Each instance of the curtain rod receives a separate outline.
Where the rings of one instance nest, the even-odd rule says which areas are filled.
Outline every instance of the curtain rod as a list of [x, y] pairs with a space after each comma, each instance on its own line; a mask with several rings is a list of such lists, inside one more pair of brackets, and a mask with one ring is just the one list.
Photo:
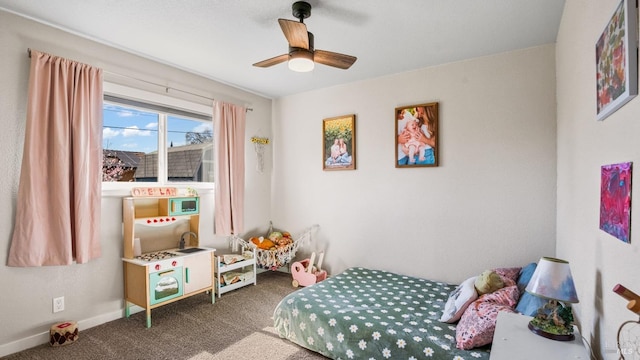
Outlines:
[[[214, 98], [212, 98], [202, 95], [183, 90], [156, 83], [146, 80], [134, 77], [127, 75], [117, 73], [105, 70], [102, 71], [108, 74], [114, 75], [131, 79], [137, 81], [143, 82], [149, 84], [165, 88], [165, 92], [167, 93], [172, 90], [180, 92], [209, 100], [214, 101]], [[28, 58], [31, 58], [31, 49], [27, 48]], [[253, 108], [244, 108], [248, 111], [253, 111]]]

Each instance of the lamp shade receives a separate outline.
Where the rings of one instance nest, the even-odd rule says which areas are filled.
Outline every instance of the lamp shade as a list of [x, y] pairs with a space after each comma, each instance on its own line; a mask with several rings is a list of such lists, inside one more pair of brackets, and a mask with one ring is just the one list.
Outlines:
[[564, 260], [548, 257], [542, 257], [539, 261], [535, 271], [525, 290], [534, 295], [551, 300], [557, 300], [562, 302], [573, 303], [579, 302], [568, 262]]

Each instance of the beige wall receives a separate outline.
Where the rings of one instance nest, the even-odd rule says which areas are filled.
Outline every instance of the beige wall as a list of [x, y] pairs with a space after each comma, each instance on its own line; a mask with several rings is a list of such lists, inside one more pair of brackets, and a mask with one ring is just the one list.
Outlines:
[[[316, 223], [321, 226], [315, 242], [305, 251], [326, 249], [325, 263], [333, 274], [351, 266], [374, 267], [451, 282], [459, 282], [488, 268], [500, 266], [521, 266], [555, 252], [556, 153], [554, 44], [530, 49], [469, 60], [276, 99], [274, 106], [274, 169], [272, 217], [277, 225], [294, 230]], [[435, 168], [396, 169], [394, 158], [394, 107], [438, 101], [440, 108], [440, 166]], [[356, 143], [357, 169], [353, 171], [322, 171], [322, 119], [356, 113]]]
[[[268, 221], [295, 233], [310, 225], [319, 224], [321, 229], [304, 252], [326, 249], [325, 263], [333, 273], [351, 266], [367, 266], [457, 283], [490, 267], [523, 265], [545, 255], [555, 255], [556, 158], [555, 47], [550, 45], [476, 59], [290, 96], [277, 100], [271, 110], [271, 101], [156, 63], [4, 13], [0, 11], [0, 108], [2, 128], [8, 133], [0, 147], [8, 162], [0, 188], [1, 203], [0, 229], [5, 246], [0, 247], [0, 258], [5, 259], [10, 243], [22, 152], [28, 71], [26, 48], [30, 47], [99, 66], [106, 69], [211, 94], [216, 97], [249, 104], [255, 110], [248, 115], [247, 138], [255, 134], [272, 136], [264, 174], [255, 173], [255, 155], [249, 146], [247, 156], [247, 231], [264, 229]], [[103, 258], [80, 266], [19, 269], [0, 266], [0, 278], [5, 288], [0, 323], [16, 325], [0, 329], [0, 355], [45, 342], [44, 334], [52, 323], [64, 319], [78, 319], [84, 328], [122, 316], [120, 198], [112, 196], [103, 199]], [[440, 102], [440, 166], [436, 168], [398, 169], [394, 168], [394, 107], [433, 101]], [[321, 140], [322, 118], [356, 113], [357, 171], [322, 172]], [[51, 298], [65, 295], [66, 312], [51, 314]], [[205, 243], [223, 247], [221, 239], [205, 239]]]
[[[101, 241], [103, 255], [100, 259], [81, 265], [33, 268], [11, 268], [5, 266], [12, 233], [24, 138], [29, 64], [27, 47], [101, 67], [107, 72], [105, 79], [144, 87], [148, 90], [164, 92], [163, 88], [148, 86], [113, 74], [123, 74], [250, 107], [255, 109], [247, 114], [246, 194], [247, 202], [245, 225], [247, 229], [265, 226], [270, 208], [271, 150], [267, 149], [264, 173], [256, 173], [256, 157], [249, 139], [253, 135], [271, 136], [271, 100], [267, 99], [161, 64], [0, 11], [0, 115], [0, 126], [3, 132], [0, 150], [3, 160], [3, 175], [0, 179], [0, 267], [0, 305], [0, 356], [47, 342], [50, 325], [63, 320], [75, 319], [83, 329], [123, 316], [122, 248], [121, 221], [121, 194], [111, 192], [103, 197]], [[213, 235], [213, 194], [203, 191], [200, 235], [202, 244], [219, 247], [227, 246], [225, 239], [215, 239]], [[52, 314], [52, 297], [65, 296], [65, 312]], [[197, 98], [187, 97], [191, 101], [208, 102]], [[173, 96], [182, 96], [174, 91]]]
[[[605, 359], [618, 359], [616, 352], [616, 337], [619, 325], [628, 320], [637, 320], [638, 316], [626, 309], [626, 301], [611, 291], [618, 282], [640, 294], [640, 279], [638, 275], [640, 267], [640, 212], [632, 210], [631, 233], [631, 243], [627, 244], [599, 230], [600, 180], [600, 170], [602, 165], [631, 161], [637, 163], [640, 159], [640, 148], [637, 143], [640, 138], [640, 99], [636, 98], [600, 123], [596, 119], [595, 44], [618, 4], [619, 0], [567, 0], [557, 41], [558, 153], [557, 255], [570, 261], [580, 301], [575, 310], [581, 320], [583, 334], [592, 345], [597, 355]], [[637, 208], [639, 201], [637, 196], [632, 196], [632, 207]]]

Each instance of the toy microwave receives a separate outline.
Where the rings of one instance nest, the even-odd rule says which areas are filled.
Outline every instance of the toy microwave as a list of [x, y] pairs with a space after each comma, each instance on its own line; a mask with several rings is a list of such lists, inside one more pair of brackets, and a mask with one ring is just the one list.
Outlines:
[[185, 197], [181, 198], [169, 198], [169, 215], [173, 216], [178, 215], [193, 215], [199, 213], [199, 197]]

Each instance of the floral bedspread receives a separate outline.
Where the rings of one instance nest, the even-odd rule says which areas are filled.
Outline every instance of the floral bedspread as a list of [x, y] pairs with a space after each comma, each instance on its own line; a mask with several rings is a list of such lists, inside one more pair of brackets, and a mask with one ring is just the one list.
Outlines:
[[281, 337], [333, 359], [427, 359], [452, 360], [489, 359], [489, 348], [484, 348], [467, 351], [456, 349], [455, 324], [440, 323], [439, 319], [448, 296], [456, 286], [429, 280], [400, 275], [384, 271], [361, 268], [350, 268], [342, 273], [288, 295], [277, 305], [273, 316], [275, 328]]

